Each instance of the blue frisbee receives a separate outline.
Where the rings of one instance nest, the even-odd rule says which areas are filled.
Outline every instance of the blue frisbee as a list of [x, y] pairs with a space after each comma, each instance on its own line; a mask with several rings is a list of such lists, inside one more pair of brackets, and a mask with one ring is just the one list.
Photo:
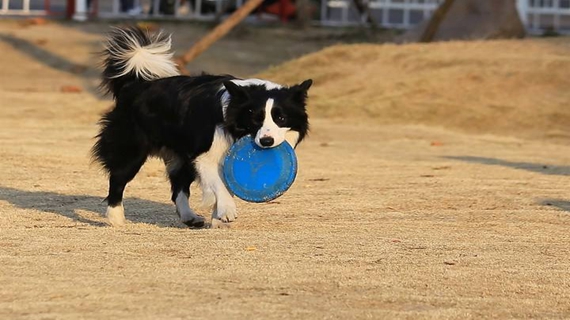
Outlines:
[[245, 136], [232, 145], [224, 161], [223, 168], [223, 172], [225, 183], [229, 190], [238, 197], [246, 201], [259, 203], [272, 200], [282, 195], [293, 183], [295, 179], [297, 171], [297, 160], [293, 149], [289, 143], [285, 142], [276, 147], [267, 149], [259, 147], [251, 136]]

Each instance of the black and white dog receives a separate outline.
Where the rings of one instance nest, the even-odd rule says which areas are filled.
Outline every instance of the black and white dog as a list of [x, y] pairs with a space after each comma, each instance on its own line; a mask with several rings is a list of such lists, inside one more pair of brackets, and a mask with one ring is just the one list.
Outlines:
[[125, 223], [122, 201], [125, 187], [136, 175], [149, 156], [161, 157], [165, 163], [172, 190], [172, 198], [182, 222], [191, 227], [203, 227], [204, 219], [189, 207], [190, 184], [195, 180], [199, 180], [203, 193], [203, 203], [213, 207], [212, 222], [231, 222], [237, 218], [236, 207], [233, 197], [224, 185], [221, 174], [221, 163], [226, 152], [235, 140], [249, 134], [255, 137], [255, 143], [264, 148], [274, 147], [287, 140], [295, 147], [306, 135], [309, 127], [306, 106], [307, 92], [313, 80], [307, 80], [297, 85], [286, 87], [267, 81], [256, 79], [240, 79], [227, 75], [181, 76], [172, 60], [170, 37], [159, 33], [151, 35], [137, 27], [115, 28], [110, 34], [103, 52], [104, 57], [103, 86], [114, 98], [116, 103], [113, 109], [105, 114], [100, 121], [101, 129], [92, 151], [94, 160], [100, 163], [109, 175], [108, 207], [106, 214], [112, 225], [121, 225]]

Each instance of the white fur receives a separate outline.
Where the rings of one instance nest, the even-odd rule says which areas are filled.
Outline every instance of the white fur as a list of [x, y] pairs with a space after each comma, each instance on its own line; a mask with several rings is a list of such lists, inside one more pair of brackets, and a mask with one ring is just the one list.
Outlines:
[[125, 225], [126, 221], [124, 214], [124, 209], [122, 203], [120, 203], [120, 204], [114, 207], [109, 206], [107, 207], [106, 216], [108, 219], [111, 225], [116, 227]]
[[277, 89], [282, 88], [282, 86], [273, 82], [265, 80], [253, 78], [249, 79], [237, 79], [231, 80], [235, 85], [246, 87], [244, 86], [264, 85], [267, 90]]
[[286, 132], [285, 136], [285, 140], [293, 147], [295, 147], [297, 144], [299, 140], [300, 136], [299, 132], [292, 130], [290, 130]]
[[[263, 124], [261, 128], [257, 132], [255, 138], [255, 143], [259, 146], [263, 148], [269, 148], [277, 146], [281, 144], [285, 140], [286, 134], [291, 128], [285, 127], [280, 127], [275, 123], [271, 114], [272, 109], [274, 104], [274, 99], [270, 99], [267, 100], [265, 108], [265, 116]], [[271, 137], [274, 139], [274, 143], [269, 146], [262, 146], [260, 140], [260, 139], [264, 137]]]
[[172, 60], [173, 53], [170, 52], [171, 46], [171, 38], [169, 37], [164, 40], [160, 40], [161, 34], [154, 35], [151, 40], [151, 44], [143, 47], [138, 42], [135, 38], [131, 37], [128, 33], [121, 29], [115, 29], [119, 32], [122, 32], [129, 43], [128, 49], [123, 49], [114, 41], [115, 37], [111, 37], [106, 44], [106, 48], [112, 56], [123, 62], [122, 71], [113, 77], [117, 78], [126, 75], [132, 71], [135, 71], [136, 76], [148, 81], [155, 79], [180, 75], [176, 65]]
[[236, 206], [232, 196], [225, 186], [222, 176], [222, 161], [227, 151], [233, 142], [231, 138], [225, 132], [222, 126], [218, 126], [215, 130], [213, 143], [209, 151], [199, 156], [195, 161], [195, 166], [198, 173], [202, 190], [204, 197], [203, 202], [208, 202], [213, 198], [212, 194], [215, 198], [215, 203], [212, 218], [220, 220], [224, 222], [229, 222], [234, 221], [237, 217]]

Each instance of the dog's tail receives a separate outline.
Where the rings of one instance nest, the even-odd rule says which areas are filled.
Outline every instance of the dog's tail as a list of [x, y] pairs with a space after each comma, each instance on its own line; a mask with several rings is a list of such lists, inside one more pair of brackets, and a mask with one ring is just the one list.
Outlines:
[[102, 54], [104, 58], [103, 65], [104, 69], [101, 87], [109, 93], [112, 93], [114, 97], [117, 97], [122, 87], [126, 84], [132, 81], [150, 81], [155, 79], [176, 76], [180, 74], [175, 64], [172, 60], [171, 43], [170, 35], [166, 35], [162, 33], [151, 34], [137, 27], [121, 27], [119, 28], [113, 28], [108, 37]]

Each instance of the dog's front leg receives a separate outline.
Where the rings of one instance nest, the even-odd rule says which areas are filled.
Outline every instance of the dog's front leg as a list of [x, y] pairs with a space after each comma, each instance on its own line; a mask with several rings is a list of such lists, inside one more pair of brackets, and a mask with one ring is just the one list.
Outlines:
[[212, 217], [212, 227], [216, 227], [220, 225], [220, 222], [231, 222], [237, 219], [237, 214], [236, 205], [233, 197], [227, 189], [222, 179], [221, 175], [220, 168], [217, 162], [204, 161], [201, 159], [203, 161], [196, 161], [196, 168], [200, 177], [200, 182], [202, 185], [202, 190], [212, 191], [215, 196], [215, 202]]
[[213, 210], [212, 217], [213, 221], [215, 219], [219, 220], [223, 222], [231, 222], [237, 219], [237, 210], [235, 202], [232, 196], [227, 190], [220, 177], [220, 182], [219, 191], [215, 192], [216, 196], [216, 203]]
[[227, 189], [222, 178], [222, 163], [226, 152], [231, 145], [232, 141], [226, 134], [222, 126], [218, 126], [215, 131], [212, 144], [209, 151], [199, 156], [195, 161], [195, 168], [198, 173], [204, 194], [206, 199], [212, 192], [215, 197], [215, 203], [212, 215], [212, 227], [217, 227], [222, 222], [233, 222], [237, 217], [236, 206], [233, 197]]

